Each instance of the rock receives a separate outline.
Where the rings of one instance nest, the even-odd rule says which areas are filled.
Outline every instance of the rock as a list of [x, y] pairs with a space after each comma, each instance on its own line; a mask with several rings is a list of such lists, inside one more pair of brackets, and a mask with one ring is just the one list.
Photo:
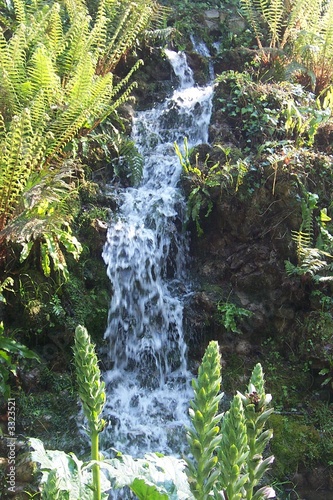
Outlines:
[[215, 30], [219, 29], [220, 23], [220, 12], [216, 9], [213, 9], [205, 11], [204, 16], [204, 20], [205, 24], [209, 30]]
[[219, 10], [215, 9], [212, 9], [205, 11], [204, 16], [205, 14], [205, 18], [210, 20], [214, 19], [218, 19], [220, 18], [220, 14]]
[[20, 383], [23, 389], [28, 393], [37, 391], [38, 389], [41, 378], [41, 368], [38, 366], [33, 369], [28, 371], [19, 368], [18, 370], [19, 380], [20, 378]]
[[31, 483], [37, 470], [37, 466], [35, 462], [32, 462], [29, 456], [29, 454], [26, 454], [28, 455], [22, 457], [17, 464], [16, 469], [16, 478], [17, 482], [26, 483]]
[[235, 17], [231, 17], [228, 21], [229, 30], [234, 34], [238, 34], [242, 33], [245, 29], [246, 27], [246, 23], [244, 19], [239, 16], [233, 16]]
[[325, 467], [318, 467], [308, 472], [307, 477], [307, 481], [310, 488], [317, 491], [318, 490], [325, 489], [327, 486], [327, 472]]
[[235, 350], [236, 353], [243, 356], [246, 356], [250, 354], [252, 350], [252, 346], [251, 346], [250, 342], [249, 342], [245, 340], [241, 340], [241, 341], [237, 343]]

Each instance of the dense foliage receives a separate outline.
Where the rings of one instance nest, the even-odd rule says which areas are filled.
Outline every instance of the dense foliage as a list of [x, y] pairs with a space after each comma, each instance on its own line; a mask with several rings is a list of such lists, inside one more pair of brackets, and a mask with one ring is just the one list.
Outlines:
[[91, 440], [91, 462], [85, 464], [73, 454], [67, 455], [61, 451], [46, 451], [42, 442], [37, 439], [30, 439], [33, 450], [32, 457], [39, 465], [43, 471], [41, 486], [43, 499], [55, 499], [65, 497], [74, 500], [78, 498], [100, 500], [109, 495], [101, 493], [127, 486], [134, 492], [138, 499], [171, 499], [188, 500], [196, 498], [202, 500], [210, 498], [260, 500], [274, 496], [272, 488], [263, 487], [254, 491], [274, 457], [262, 458], [262, 454], [272, 435], [272, 430], [264, 430], [267, 419], [274, 409], [266, 409], [272, 397], [265, 393], [263, 372], [260, 363], [254, 368], [247, 391], [244, 396], [239, 392], [234, 398], [220, 428], [219, 424], [223, 415], [218, 412], [220, 401], [223, 395], [220, 391], [221, 375], [221, 360], [217, 341], [209, 343], [200, 366], [197, 380], [193, 380], [194, 395], [190, 410], [192, 426], [187, 432], [191, 458], [187, 458], [186, 478], [183, 460], [156, 454], [146, 455], [144, 459], [136, 459], [120, 454], [112, 460], [100, 460], [97, 435], [103, 431], [104, 423], [100, 418], [105, 402], [104, 382], [100, 381], [100, 373], [94, 347], [85, 328], [78, 325], [75, 334], [74, 358], [80, 396]]
[[[161, 1], [163, 7], [153, 0], [84, 2], [80, 0], [0, 2], [0, 306], [4, 322], [0, 324], [0, 382], [5, 398], [11, 389], [19, 397], [23, 433], [44, 432], [43, 413], [51, 414], [56, 433], [47, 429], [46, 436], [54, 449], [60, 433], [66, 435], [58, 405], [63, 393], [72, 405], [78, 389], [72, 381], [70, 349], [76, 324], [86, 324], [99, 343], [106, 319], [110, 290], [100, 256], [106, 221], [115, 215], [118, 199], [106, 198], [100, 188], [106, 181], [129, 186], [139, 181], [144, 162], [129, 137], [129, 103], [135, 93], [145, 106], [150, 101], [158, 102], [169, 90], [159, 71], [164, 60], [163, 46], [186, 50], [198, 82], [208, 81], [208, 61], [192, 47], [196, 37], [205, 41], [216, 73], [210, 144], [189, 151], [187, 140], [174, 146], [183, 168], [182, 184], [188, 200], [188, 228], [192, 238], [192, 252], [199, 263], [194, 273], [201, 289], [193, 319], [198, 329], [191, 339], [190, 351], [196, 359], [211, 338], [217, 338], [226, 350], [224, 384], [233, 393], [259, 355], [262, 359], [269, 389], [274, 395], [278, 412], [271, 416], [263, 386], [261, 368], [257, 365], [245, 394], [237, 394], [222, 421], [220, 413], [219, 360], [210, 365], [206, 357], [194, 385], [196, 396], [190, 409], [193, 427], [187, 431], [192, 455], [186, 463], [153, 454], [137, 461], [124, 454], [108, 465], [114, 488], [129, 485], [137, 495], [154, 494], [170, 499], [176, 490], [201, 499], [213, 492], [216, 498], [255, 498], [258, 482], [272, 461], [263, 453], [272, 433], [264, 429], [267, 419], [275, 434], [270, 445], [276, 458], [272, 472], [292, 490], [296, 472], [325, 466], [326, 478], [333, 462], [332, 390], [333, 370], [332, 324], [333, 230], [332, 112], [333, 0], [283, 0]], [[91, 470], [97, 471], [96, 462], [87, 465], [66, 452], [46, 451], [41, 442], [33, 441], [36, 461], [44, 462], [50, 498], [56, 498], [60, 486], [72, 488], [83, 498], [90, 498]], [[36, 366], [38, 357], [31, 349], [42, 355], [39, 388], [49, 391], [41, 396], [21, 380], [23, 372]], [[63, 465], [64, 478], [70, 470], [75, 477], [69, 487], [54, 471], [54, 460]], [[102, 427], [97, 410], [95, 416], [95, 439]], [[88, 376], [97, 383], [98, 371]], [[163, 483], [156, 483], [162, 469]], [[99, 385], [100, 409], [103, 390]]]

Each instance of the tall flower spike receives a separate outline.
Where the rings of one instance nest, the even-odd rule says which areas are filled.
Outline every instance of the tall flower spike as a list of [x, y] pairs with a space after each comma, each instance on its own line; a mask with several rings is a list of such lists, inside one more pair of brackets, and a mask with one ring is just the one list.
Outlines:
[[99, 432], [103, 430], [104, 422], [98, 418], [103, 410], [106, 399], [105, 388], [105, 382], [101, 380], [101, 376], [94, 345], [91, 341], [90, 337], [85, 327], [78, 325], [75, 331], [74, 356], [74, 360], [79, 391], [79, 395], [82, 402], [84, 413], [87, 420], [90, 432]]
[[244, 484], [248, 481], [247, 464], [247, 459], [249, 452], [249, 448], [247, 442], [247, 432], [245, 416], [240, 396], [236, 394], [233, 399], [230, 408], [224, 416], [221, 428], [222, 440], [218, 455], [219, 459], [220, 474], [218, 488], [224, 491], [228, 500], [241, 500], [245, 495]]
[[189, 411], [193, 428], [187, 430], [187, 437], [194, 460], [186, 459], [188, 467], [188, 474], [191, 490], [195, 498], [199, 500], [204, 500], [208, 499], [219, 474], [219, 470], [216, 466], [218, 460], [217, 451], [221, 440], [219, 424], [222, 415], [218, 414], [219, 402], [223, 394], [219, 394], [221, 381], [220, 355], [217, 341], [211, 341], [206, 350], [201, 364], [198, 371], [198, 378], [192, 381], [194, 392], [194, 399], [190, 404], [191, 407]]
[[271, 395], [265, 393], [265, 384], [263, 371], [259, 362], [253, 369], [248, 388], [248, 392], [244, 395], [238, 392], [238, 394], [242, 401], [246, 421], [249, 450], [249, 454], [247, 458], [247, 465], [249, 477], [248, 480], [244, 486], [246, 490], [246, 500], [269, 498], [272, 490], [266, 489], [261, 489], [254, 493], [254, 489], [258, 484], [274, 459], [273, 455], [263, 460], [263, 454], [265, 449], [273, 434], [271, 429], [264, 430], [267, 420], [274, 410], [273, 408], [266, 408], [271, 400]]
[[[99, 418], [104, 406], [106, 398], [105, 387], [105, 383], [101, 380], [97, 357], [95, 352], [95, 348], [85, 327], [78, 325], [75, 331], [74, 360], [79, 390], [79, 395], [82, 402], [85, 417], [87, 418], [91, 441], [91, 459], [97, 461], [100, 459], [99, 452], [99, 433], [104, 429], [104, 421]], [[92, 466], [93, 482], [92, 487], [94, 500], [101, 500], [101, 488], [100, 469], [97, 463]]]

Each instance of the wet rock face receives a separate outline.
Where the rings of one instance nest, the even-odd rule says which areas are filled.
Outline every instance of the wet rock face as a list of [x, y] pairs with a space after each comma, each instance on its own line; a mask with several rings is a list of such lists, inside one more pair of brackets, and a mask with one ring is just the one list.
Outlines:
[[[223, 193], [215, 202], [213, 211], [207, 219], [201, 218], [205, 235], [198, 238], [194, 226], [191, 231], [192, 276], [198, 284], [198, 291], [193, 300], [193, 306], [198, 316], [202, 316], [208, 336], [219, 333], [223, 338], [223, 328], [216, 326], [216, 306], [218, 302], [228, 300], [252, 312], [252, 316], [242, 323], [242, 332], [248, 335], [254, 345], [269, 332], [270, 336], [282, 334], [294, 324], [296, 311], [305, 306], [307, 299], [306, 288], [299, 279], [288, 277], [285, 270], [284, 261], [288, 259], [295, 260], [295, 252], [291, 236], [291, 231], [298, 228], [300, 222], [295, 213], [295, 193], [285, 189], [281, 178], [281, 185], [273, 196], [271, 183], [261, 185], [250, 195], [246, 193], [248, 186], [241, 192], [231, 194]], [[194, 328], [198, 329], [198, 318], [193, 314]], [[269, 177], [268, 171], [265, 176]]]

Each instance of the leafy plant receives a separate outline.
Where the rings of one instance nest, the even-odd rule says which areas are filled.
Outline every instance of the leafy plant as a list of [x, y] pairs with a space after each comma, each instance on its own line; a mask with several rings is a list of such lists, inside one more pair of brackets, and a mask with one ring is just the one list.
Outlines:
[[221, 382], [220, 367], [220, 356], [218, 350], [217, 343], [210, 342], [206, 350], [202, 362], [199, 368], [197, 380], [193, 379], [192, 384], [194, 391], [194, 398], [190, 405], [191, 407], [189, 411], [193, 429], [187, 429], [187, 436], [193, 460], [187, 458], [188, 472], [190, 486], [194, 497], [200, 500], [204, 500], [208, 498], [218, 478], [220, 472], [217, 465], [218, 459], [216, 452], [221, 443], [221, 439], [219, 423], [223, 415], [218, 413], [219, 401], [221, 400], [220, 387]]
[[98, 437], [104, 426], [104, 422], [100, 417], [105, 401], [105, 384], [100, 378], [100, 372], [94, 346], [91, 341], [87, 331], [83, 326], [78, 326], [75, 331], [74, 360], [80, 397], [88, 426], [88, 430], [91, 440], [91, 461], [84, 463], [73, 454], [67, 454], [62, 451], [54, 450], [45, 450], [42, 442], [34, 438], [29, 439], [33, 449], [32, 460], [38, 462], [43, 473], [41, 481], [42, 489], [42, 498], [47, 499], [92, 500], [98, 500], [109, 497], [105, 492], [114, 488], [121, 488], [128, 486], [141, 499], [151, 498], [152, 500], [173, 498], [190, 499], [190, 493], [184, 471], [185, 464], [183, 460], [154, 454], [146, 455], [144, 459], [134, 459], [130, 456], [119, 454], [116, 458], [109, 460], [102, 460], [99, 451]]
[[258, 363], [253, 370], [246, 394], [237, 393], [240, 395], [244, 409], [245, 421], [247, 429], [247, 440], [249, 448], [249, 454], [247, 457], [247, 470], [249, 475], [247, 481], [244, 485], [247, 499], [269, 498], [275, 494], [271, 489], [265, 487], [261, 488], [254, 493], [254, 489], [259, 483], [261, 479], [275, 458], [272, 456], [263, 459], [263, 454], [268, 443], [273, 435], [273, 431], [269, 429], [264, 430], [266, 424], [269, 417], [273, 412], [274, 408], [267, 408], [272, 398], [271, 395], [265, 393], [264, 384], [264, 376], [262, 366]]
[[0, 302], [5, 303], [6, 303], [6, 300], [2, 293], [4, 290], [11, 291], [12, 291], [14, 283], [14, 282], [13, 278], [9, 277], [7, 277], [1, 282], [0, 283]]
[[[327, 250], [327, 246], [324, 242], [322, 238], [318, 238], [317, 246], [314, 245], [313, 226], [313, 210], [317, 208], [318, 194], [307, 192], [303, 186], [303, 196], [301, 204], [302, 210], [302, 222], [299, 231], [292, 231], [292, 238], [296, 245], [297, 260], [298, 262], [296, 267], [289, 261], [285, 261], [285, 266], [288, 276], [293, 274], [300, 275], [308, 274], [318, 281], [326, 281], [332, 279], [326, 272], [330, 272], [330, 265], [327, 260], [333, 257]], [[331, 246], [332, 237], [328, 230], [325, 228], [326, 222], [330, 220], [325, 210], [321, 210], [319, 221], [319, 227], [324, 236], [329, 242], [329, 246]], [[323, 272], [327, 275], [321, 276]]]
[[216, 148], [221, 150], [224, 154], [227, 160], [223, 163], [211, 161], [208, 153], [202, 165], [199, 165], [199, 152], [195, 156], [195, 166], [192, 166], [190, 157], [192, 153], [189, 149], [186, 136], [184, 139], [184, 154], [180, 149], [177, 143], [174, 144], [175, 151], [178, 157], [183, 170], [184, 177], [188, 178], [193, 186], [187, 200], [187, 208], [189, 216], [195, 224], [198, 236], [202, 236], [203, 232], [201, 225], [202, 212], [205, 211], [205, 217], [209, 216], [214, 206], [213, 197], [214, 189], [219, 187], [219, 193], [224, 188], [233, 185], [235, 176], [236, 180], [236, 192], [243, 178], [247, 171], [246, 161], [237, 160], [236, 164], [231, 163], [228, 157], [229, 151], [222, 146], [216, 144]]
[[218, 403], [222, 396], [219, 392], [221, 379], [220, 356], [217, 341], [211, 341], [206, 350], [198, 375], [198, 380], [193, 383], [194, 391], [194, 400], [191, 404], [192, 409], [190, 413], [193, 429], [188, 432], [188, 439], [193, 456], [193, 460], [186, 459], [189, 465], [189, 483], [195, 498], [205, 500], [210, 498], [223, 499], [261, 499], [275, 497], [274, 490], [269, 487], [263, 487], [254, 491], [273, 460], [273, 457], [263, 458], [263, 453], [272, 435], [272, 430], [264, 430], [268, 417], [272, 414], [273, 408], [268, 409], [268, 405], [271, 400], [271, 396], [265, 393], [263, 372], [260, 364], [256, 365], [251, 376], [247, 391], [244, 395], [238, 392], [233, 401], [230, 409], [224, 417], [220, 429], [219, 424], [222, 416], [218, 412]]
[[128, 184], [132, 186], [138, 184], [142, 177], [143, 165], [143, 157], [138, 151], [134, 141], [122, 134], [107, 120], [102, 123], [87, 136], [83, 136], [73, 142], [75, 155], [79, 154], [79, 156], [89, 162], [89, 165], [96, 164], [99, 168], [99, 173], [105, 176], [105, 181], [109, 180], [110, 175], [105, 175], [111, 167], [112, 167], [112, 174], [117, 177], [127, 185]]
[[221, 465], [220, 470], [219, 485], [219, 489], [223, 491], [228, 499], [241, 499], [245, 484], [249, 478], [246, 466], [249, 453], [249, 447], [247, 441], [247, 432], [245, 416], [241, 398], [238, 393], [233, 399], [229, 409], [224, 416], [221, 431], [222, 438], [220, 448], [218, 452], [219, 461]]
[[225, 71], [217, 77], [218, 87], [216, 93], [216, 100], [228, 121], [232, 126], [239, 140], [244, 141], [249, 148], [261, 147], [263, 142], [290, 139], [295, 140], [298, 145], [304, 145], [312, 146], [319, 127], [330, 119], [331, 112], [330, 94], [328, 90], [325, 99], [317, 98], [313, 93], [306, 90], [299, 84], [284, 82], [279, 84], [273, 83], [263, 83], [254, 81], [249, 72], [242, 73], [233, 71]]
[[[99, 368], [94, 346], [91, 341], [87, 331], [83, 326], [78, 326], [75, 331], [74, 356], [74, 360], [80, 398], [82, 403], [84, 414], [87, 420], [91, 443], [91, 459], [95, 461], [99, 461], [99, 433], [103, 430], [105, 423], [100, 417], [102, 411], [106, 400], [105, 387], [105, 383], [101, 381]], [[100, 500], [101, 496], [100, 471], [99, 466], [96, 462], [92, 467], [93, 478], [94, 500]]]
[[105, 424], [99, 417], [105, 402], [104, 384], [101, 380], [94, 347], [85, 328], [78, 325], [75, 334], [74, 356], [80, 396], [87, 421], [92, 445], [92, 460], [84, 463], [74, 455], [55, 450], [45, 450], [41, 440], [30, 438], [32, 460], [39, 463], [43, 473], [41, 481], [42, 499], [66, 498], [70, 500], [79, 499], [86, 500], [107, 498], [107, 491], [127, 486], [141, 500], [158, 500], [162, 499], [189, 500], [196, 498], [202, 500], [211, 498], [227, 500], [246, 498], [258, 500], [274, 496], [273, 489], [264, 487], [254, 491], [273, 458], [263, 459], [262, 454], [272, 434], [271, 430], [264, 430], [266, 422], [273, 409], [266, 409], [271, 397], [265, 394], [263, 372], [259, 363], [252, 373], [247, 393], [236, 395], [220, 427], [222, 415], [217, 412], [222, 395], [220, 391], [221, 378], [220, 357], [218, 343], [214, 341], [209, 343], [198, 372], [198, 380], [193, 380], [194, 398], [191, 402], [190, 415], [192, 427], [187, 429], [187, 437], [192, 457], [184, 460], [153, 453], [147, 454], [142, 460], [118, 453], [114, 459], [101, 459], [98, 448], [98, 436]]
[[16, 376], [18, 363], [18, 358], [33, 359], [39, 361], [39, 356], [22, 344], [11, 338], [6, 337], [3, 322], [0, 322], [0, 385], [3, 397], [8, 399], [11, 390], [9, 381], [10, 373]]
[[313, 0], [309, 2], [302, 0], [296, 0], [292, 2], [285, 2], [281, 0], [241, 0], [241, 9], [253, 30], [264, 64], [276, 58], [284, 59], [287, 74], [302, 74], [306, 76], [312, 88], [317, 95], [331, 83], [333, 74], [332, 70], [333, 50], [333, 0]]
[[[116, 458], [98, 462], [102, 469], [101, 478], [102, 499], [107, 499], [109, 496], [107, 492], [116, 489], [121, 489], [127, 486], [141, 500], [164, 500], [171, 499], [188, 500], [192, 498], [184, 471], [185, 461], [172, 457], [165, 457], [159, 454], [150, 453], [142, 459], [135, 459], [128, 455], [119, 454]], [[40, 464], [40, 468], [43, 474], [41, 481], [43, 499], [51, 500], [67, 498], [69, 500], [92, 500], [92, 491], [91, 484], [92, 478], [91, 469], [95, 462], [82, 462], [73, 453], [69, 454], [56, 450], [45, 450], [42, 442], [35, 438], [30, 438], [30, 444], [33, 449], [31, 456], [32, 460]]]
[[[319, 126], [329, 120], [331, 114], [331, 110], [330, 106], [321, 103], [320, 98], [314, 99], [313, 94], [306, 94], [301, 91], [298, 96], [302, 98], [298, 100], [296, 96], [292, 99], [288, 99], [285, 104], [282, 114], [285, 120], [285, 129], [288, 135], [294, 135], [296, 141], [296, 145], [301, 145], [305, 142], [307, 146], [312, 146]], [[294, 91], [297, 91], [296, 86]]]
[[234, 333], [240, 333], [239, 327], [239, 323], [242, 319], [253, 316], [252, 312], [246, 309], [239, 307], [235, 304], [229, 301], [223, 302], [220, 301], [217, 305], [218, 316], [218, 320], [228, 331], [232, 331]]
[[[122, 56], [126, 54], [135, 43], [138, 35], [152, 23], [157, 24], [162, 21], [163, 10], [154, 0], [114, 2], [110, 0], [101, 0], [92, 19], [85, 3], [79, 0], [60, 2], [47, 2], [39, 0], [28, 5], [22, 0], [18, 0], [14, 2], [15, 21], [13, 31], [5, 36], [0, 32], [0, 147], [2, 152], [0, 162], [0, 239], [4, 256], [6, 251], [5, 242], [14, 241], [23, 245], [23, 256], [27, 257], [36, 239], [41, 244], [42, 266], [47, 275], [50, 271], [50, 261], [66, 277], [66, 263], [61, 247], [77, 257], [81, 248], [70, 231], [71, 218], [53, 209], [66, 203], [68, 191], [63, 184], [59, 190], [59, 170], [68, 172], [66, 182], [71, 183], [73, 170], [63, 161], [65, 156], [71, 153], [70, 143], [76, 137], [86, 136], [108, 116], [118, 123], [117, 109], [131, 97], [131, 93], [136, 84], [130, 82], [133, 74], [143, 61], [137, 61], [123, 78], [116, 79], [113, 73]], [[44, 201], [46, 180], [53, 194], [52, 209]], [[38, 231], [29, 223], [32, 207], [33, 200], [33, 215], [38, 214]], [[24, 236], [17, 240], [17, 234], [24, 223]]]

